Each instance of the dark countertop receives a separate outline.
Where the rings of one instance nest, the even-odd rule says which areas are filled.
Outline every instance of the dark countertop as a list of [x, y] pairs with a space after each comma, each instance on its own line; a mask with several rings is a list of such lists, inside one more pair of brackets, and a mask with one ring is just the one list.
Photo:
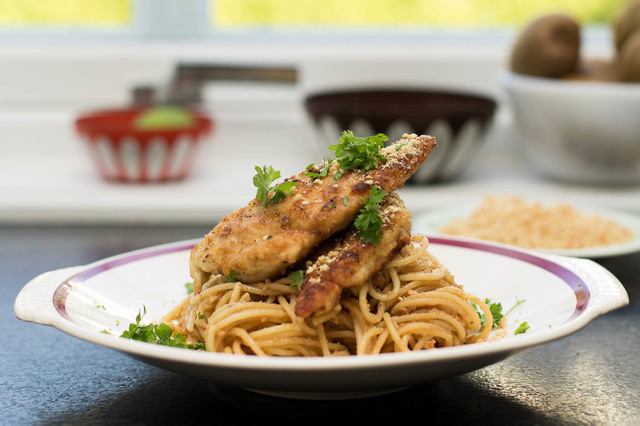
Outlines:
[[582, 330], [567, 338], [528, 350], [502, 362], [468, 374], [418, 386], [384, 396], [358, 400], [332, 401], [292, 400], [262, 395], [236, 388], [219, 386], [152, 367], [118, 352], [79, 340], [53, 328], [20, 321], [13, 315], [13, 303], [21, 287], [38, 274], [50, 270], [89, 263], [111, 255], [151, 245], [203, 236], [211, 227], [117, 226], [39, 227], [18, 226], [0, 228], [0, 257], [2, 264], [0, 279], [0, 316], [6, 326], [0, 352], [0, 424], [200, 424], [263, 424], [270, 419], [281, 419], [289, 423], [309, 423], [310, 419], [340, 424], [350, 422], [361, 424], [402, 423], [421, 415], [425, 422], [467, 424], [601, 424], [640, 425], [640, 254], [627, 255], [599, 262], [621, 279], [630, 296], [630, 305], [598, 318]]

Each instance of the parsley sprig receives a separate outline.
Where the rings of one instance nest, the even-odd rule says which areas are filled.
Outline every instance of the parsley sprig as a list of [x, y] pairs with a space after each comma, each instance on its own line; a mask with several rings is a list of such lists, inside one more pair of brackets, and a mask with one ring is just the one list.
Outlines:
[[353, 168], [357, 168], [362, 172], [375, 168], [379, 163], [386, 164], [386, 159], [379, 151], [384, 146], [384, 142], [388, 141], [388, 137], [381, 133], [373, 136], [365, 137], [356, 137], [351, 130], [345, 130], [339, 139], [339, 143], [334, 145], [329, 146], [329, 149], [335, 151], [339, 167], [344, 170], [348, 170]]
[[[255, 166], [257, 173], [253, 178], [253, 184], [257, 187], [256, 200], [262, 201], [264, 207], [274, 204], [282, 200], [292, 193], [294, 187], [296, 186], [297, 182], [293, 181], [288, 181], [275, 186], [271, 186], [272, 183], [281, 176], [279, 171], [273, 169], [272, 166], [263, 166], [262, 168]], [[274, 194], [270, 198], [269, 196], [270, 192]]]
[[[492, 329], [497, 329], [501, 320], [505, 317], [509, 315], [514, 309], [525, 302], [525, 300], [517, 300], [515, 304], [505, 313], [503, 315], [502, 308], [503, 310], [501, 303], [497, 302], [492, 303], [490, 299], [485, 299], [485, 303], [489, 305], [489, 308], [492, 315], [493, 319]], [[521, 334], [525, 332], [530, 326], [525, 322], [524, 322], [516, 329], [514, 334]], [[486, 318], [483, 312], [474, 304], [474, 305], [478, 311], [482, 326], [486, 323]]]
[[354, 223], [354, 225], [359, 232], [360, 238], [367, 243], [378, 244], [382, 239], [382, 219], [379, 214], [379, 205], [387, 194], [383, 189], [380, 189], [374, 185], [368, 198], [356, 217]]
[[293, 286], [300, 288], [302, 285], [305, 274], [306, 273], [302, 270], [298, 270], [291, 272], [288, 276], [288, 277], [291, 281], [290, 285]]
[[136, 322], [129, 325], [129, 329], [124, 331], [120, 337], [127, 338], [138, 341], [168, 346], [191, 349], [205, 349], [204, 343], [188, 344], [185, 343], [186, 339], [184, 335], [177, 333], [174, 336], [172, 330], [169, 325], [163, 323], [157, 324], [152, 324], [141, 326], [140, 322], [146, 313], [146, 307], [143, 307], [143, 312], [139, 312], [136, 318]]
[[[492, 329], [497, 329], [501, 320], [504, 316], [502, 312], [502, 307], [501, 303], [491, 303], [490, 299], [485, 299], [485, 303], [489, 305], [489, 308], [492, 315], [493, 320]], [[486, 318], [483, 312], [480, 315], [481, 322], [483, 326], [486, 321]]]
[[315, 180], [319, 178], [326, 177], [332, 164], [333, 160], [332, 158], [325, 158], [321, 164], [318, 172], [312, 170], [316, 170], [315, 164], [311, 164], [306, 168], [305, 175], [310, 177]]
[[231, 269], [229, 275], [226, 276], [226, 281], [229, 282], [237, 282], [237, 273], [235, 270]]

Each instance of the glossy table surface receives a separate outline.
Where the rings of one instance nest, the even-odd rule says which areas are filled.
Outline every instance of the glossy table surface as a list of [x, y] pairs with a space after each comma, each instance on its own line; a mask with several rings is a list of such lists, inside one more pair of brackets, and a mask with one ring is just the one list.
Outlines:
[[242, 424], [263, 424], [271, 419], [302, 423], [317, 422], [370, 424], [399, 423], [422, 417], [427, 422], [465, 424], [601, 424], [640, 425], [640, 254], [632, 254], [598, 261], [620, 279], [629, 294], [630, 305], [599, 318], [572, 336], [519, 354], [502, 362], [468, 374], [432, 383], [427, 383], [388, 395], [364, 399], [335, 401], [313, 401], [278, 398], [182, 376], [147, 365], [120, 353], [76, 339], [53, 328], [19, 321], [13, 314], [13, 302], [20, 289], [32, 278], [45, 271], [88, 263], [115, 254], [160, 243], [200, 237], [210, 230], [208, 226], [10, 226], [0, 227], [0, 316], [5, 325], [0, 350], [0, 424], [175, 424], [179, 423]]

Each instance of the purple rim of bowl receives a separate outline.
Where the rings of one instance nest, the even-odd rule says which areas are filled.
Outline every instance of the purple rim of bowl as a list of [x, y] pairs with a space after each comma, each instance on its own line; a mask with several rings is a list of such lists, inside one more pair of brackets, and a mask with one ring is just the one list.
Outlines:
[[[538, 256], [519, 251], [513, 250], [507, 247], [488, 245], [481, 242], [464, 241], [438, 237], [428, 237], [430, 243], [459, 247], [491, 253], [515, 259], [538, 267], [551, 273], [559, 278], [571, 288], [576, 298], [575, 310], [569, 319], [573, 319], [585, 310], [590, 299], [590, 291], [581, 278], [572, 271], [556, 263]], [[147, 250], [126, 254], [102, 261], [72, 276], [60, 284], [54, 292], [52, 302], [57, 312], [66, 319], [73, 322], [66, 309], [66, 299], [71, 288], [99, 274], [126, 264], [153, 257], [186, 250], [191, 250], [199, 241], [192, 242], [189, 241], [173, 245], [161, 246]]]

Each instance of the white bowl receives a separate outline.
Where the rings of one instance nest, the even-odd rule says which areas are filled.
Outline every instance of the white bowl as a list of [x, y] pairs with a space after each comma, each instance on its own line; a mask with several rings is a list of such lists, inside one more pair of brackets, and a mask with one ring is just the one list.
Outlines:
[[640, 84], [584, 81], [571, 81], [531, 77], [507, 72], [502, 75], [502, 83], [510, 98], [517, 128], [524, 146], [525, 155], [535, 169], [548, 177], [572, 182], [590, 184], [628, 184], [640, 182]]

